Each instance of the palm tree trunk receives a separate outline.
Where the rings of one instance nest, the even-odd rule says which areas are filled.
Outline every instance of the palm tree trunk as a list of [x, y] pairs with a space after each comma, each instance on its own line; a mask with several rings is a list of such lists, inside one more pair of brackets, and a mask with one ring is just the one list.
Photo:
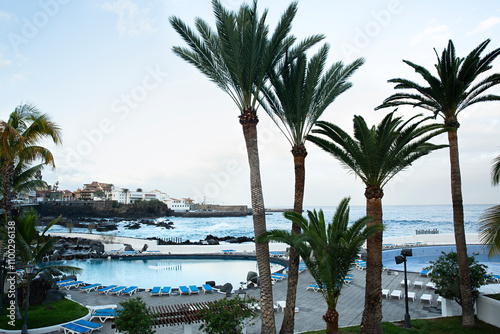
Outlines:
[[463, 204], [461, 185], [461, 180], [459, 160], [458, 141], [457, 128], [448, 132], [448, 137], [450, 148], [451, 191], [452, 195], [453, 212], [454, 230], [460, 277], [460, 285], [462, 301], [462, 326], [471, 327], [475, 325], [474, 310], [474, 303], [470, 279], [464, 223]]
[[[291, 247], [289, 254], [289, 267], [287, 280], [288, 280], [286, 305], [282, 325], [280, 330], [280, 334], [294, 334], [294, 324], [295, 308], [298, 279], [299, 255], [295, 248]], [[303, 144], [300, 148], [295, 147], [291, 150], [294, 157], [295, 181], [294, 211], [301, 214], [303, 209], [303, 201], [305, 185], [305, 158], [307, 153]], [[298, 234], [301, 232], [300, 228], [296, 223], [292, 222], [292, 233]]]
[[[360, 329], [360, 333], [365, 334], [382, 334], [382, 304], [381, 287], [382, 279], [381, 275], [382, 271], [382, 242], [383, 232], [378, 232], [367, 239], [366, 281], [365, 288], [365, 304]], [[379, 198], [367, 198], [366, 205], [366, 214], [374, 219], [366, 225], [370, 226], [376, 224], [383, 224], [382, 215], [382, 196]]]
[[12, 221], [12, 187], [14, 176], [14, 165], [11, 161], [6, 161], [2, 167], [2, 172], [1, 170], [2, 177], [2, 181], [4, 185], [4, 192], [2, 200], [2, 206], [4, 210], [5, 217], [7, 221]]
[[[240, 119], [242, 125], [247, 151], [250, 171], [251, 197], [255, 239], [266, 231], [265, 211], [260, 173], [260, 168], [257, 137], [257, 127], [258, 119], [255, 111], [250, 107], [244, 109]], [[274, 314], [273, 300], [268, 241], [264, 243], [255, 243], [258, 267], [261, 285], [260, 290], [260, 296], [262, 313], [261, 317], [262, 321], [261, 328], [261, 333], [266, 334], [272, 334], [276, 333]]]
[[323, 317], [327, 325], [326, 330], [326, 334], [338, 334], [339, 332], [338, 322], [339, 320], [339, 316], [338, 312], [334, 309], [329, 307], [326, 313]]

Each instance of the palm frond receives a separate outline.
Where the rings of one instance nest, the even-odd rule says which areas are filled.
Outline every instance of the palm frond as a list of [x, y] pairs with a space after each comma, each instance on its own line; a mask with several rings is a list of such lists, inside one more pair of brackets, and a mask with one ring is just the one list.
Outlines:
[[480, 240], [482, 244], [489, 247], [489, 256], [494, 256], [500, 254], [500, 205], [497, 205], [486, 210], [480, 217], [479, 222]]

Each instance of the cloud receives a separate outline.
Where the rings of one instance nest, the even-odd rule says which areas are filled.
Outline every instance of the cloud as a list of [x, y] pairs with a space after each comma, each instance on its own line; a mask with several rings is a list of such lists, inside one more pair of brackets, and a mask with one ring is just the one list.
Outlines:
[[107, 2], [102, 5], [102, 9], [118, 14], [118, 21], [116, 26], [120, 34], [121, 35], [138, 36], [143, 33], [150, 34], [155, 32], [158, 30], [154, 26], [155, 20], [148, 16], [150, 9], [148, 8], [140, 8], [137, 4], [133, 3], [129, 0], [117, 0], [112, 2]]
[[0, 68], [4, 67], [8, 67], [13, 63], [10, 60], [3, 58], [3, 56], [0, 52]]
[[412, 45], [418, 44], [423, 42], [427, 44], [436, 45], [443, 45], [447, 43], [451, 36], [451, 33], [448, 26], [444, 24], [439, 24], [433, 20], [424, 30], [414, 36], [410, 43]]
[[27, 81], [29, 77], [33, 76], [33, 73], [27, 72], [28, 71], [24, 71], [22, 72], [15, 73], [10, 77], [10, 81], [13, 85], [14, 84], [25, 82]]
[[482, 32], [486, 31], [494, 27], [495, 25], [500, 24], [500, 17], [491, 17], [479, 23], [479, 25], [474, 29], [468, 32], [466, 35], [473, 35]]

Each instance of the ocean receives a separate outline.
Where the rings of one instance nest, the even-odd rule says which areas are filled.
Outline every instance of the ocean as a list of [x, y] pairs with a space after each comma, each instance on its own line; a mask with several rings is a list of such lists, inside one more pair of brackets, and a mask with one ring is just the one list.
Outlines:
[[[244, 217], [198, 218], [162, 217], [155, 221], [173, 221], [173, 229], [142, 224], [139, 229], [128, 229], [124, 226], [136, 220], [125, 220], [118, 222], [118, 230], [106, 232], [92, 232], [96, 234], [115, 235], [125, 237], [139, 238], [158, 237], [168, 239], [175, 239], [184, 241], [189, 240], [193, 242], [204, 239], [209, 235], [220, 237], [230, 236], [235, 237], [254, 237], [252, 216]], [[383, 217], [385, 226], [384, 237], [392, 237], [411, 236], [416, 234], [416, 230], [428, 230], [437, 229], [440, 234], [453, 234], [452, 205], [414, 205], [410, 206], [383, 206]], [[464, 221], [466, 233], [478, 233], [478, 220], [481, 214], [492, 205], [464, 205]], [[284, 218], [283, 213], [279, 212], [266, 213], [267, 229], [290, 229], [291, 222]], [[350, 217], [352, 221], [364, 216], [366, 210], [364, 206], [351, 206]], [[325, 207], [321, 208], [305, 207], [304, 210], [323, 209], [326, 220], [331, 221], [336, 207]], [[48, 232], [69, 232], [68, 228], [56, 224]], [[73, 228], [72, 231], [76, 233], [88, 233], [87, 228]]]

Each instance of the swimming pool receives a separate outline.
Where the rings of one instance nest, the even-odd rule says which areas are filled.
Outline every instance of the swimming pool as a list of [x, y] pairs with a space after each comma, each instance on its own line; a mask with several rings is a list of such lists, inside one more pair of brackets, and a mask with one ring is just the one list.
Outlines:
[[[166, 286], [177, 287], [181, 285], [195, 285], [200, 286], [207, 281], [214, 281], [218, 286], [227, 283], [231, 283], [234, 289], [238, 289], [241, 282], [246, 281], [246, 276], [249, 271], [257, 272], [257, 260], [251, 259], [192, 258], [151, 258], [147, 259], [125, 258], [123, 259], [105, 259], [71, 260], [52, 262], [54, 264], [60, 264], [78, 267], [83, 269], [82, 273], [78, 275], [78, 279], [88, 283], [98, 283], [104, 285], [110, 285], [137, 286], [149, 289], [155, 286]], [[271, 271], [275, 272], [285, 267], [277, 263], [271, 262]]]
[[[456, 246], [439, 246], [417, 247], [411, 248], [413, 256], [407, 258], [407, 272], [415, 272], [419, 273], [423, 268], [428, 266], [430, 261], [437, 260], [442, 253], [456, 252]], [[486, 250], [483, 245], [467, 245], [468, 255], [473, 255], [477, 261], [487, 266], [486, 272], [489, 273], [500, 274], [500, 256], [496, 256], [491, 258], [488, 257]], [[382, 257], [383, 265], [389, 269], [403, 271], [404, 265], [395, 263], [395, 256], [400, 255], [402, 249], [386, 250], [382, 252]]]

